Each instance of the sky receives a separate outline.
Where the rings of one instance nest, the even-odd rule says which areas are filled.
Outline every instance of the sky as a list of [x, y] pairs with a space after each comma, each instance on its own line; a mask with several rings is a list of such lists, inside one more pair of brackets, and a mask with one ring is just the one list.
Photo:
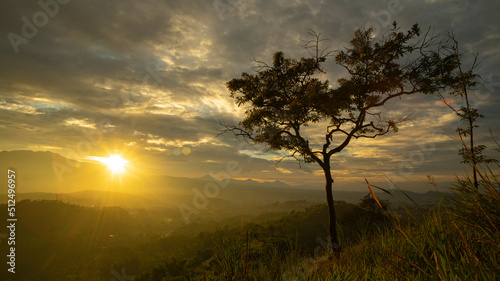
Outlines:
[[[241, 169], [233, 178], [266, 181], [279, 180], [292, 185], [307, 185], [322, 187], [323, 181], [322, 172], [316, 164], [299, 165], [291, 158], [276, 164], [284, 152], [268, 151], [264, 146], [248, 144], [229, 135], [218, 136], [217, 120], [237, 124], [244, 116], [244, 109], [236, 107], [224, 84], [244, 72], [253, 73], [254, 59], [270, 62], [275, 51], [284, 51], [286, 56], [297, 58], [310, 56], [302, 45], [311, 38], [307, 31], [313, 30], [321, 34], [325, 48], [337, 50], [347, 47], [357, 28], [373, 28], [380, 38], [394, 20], [403, 29], [408, 29], [417, 22], [423, 31], [430, 28], [434, 34], [454, 33], [468, 59], [478, 52], [481, 63], [478, 69], [484, 80], [481, 86], [473, 92], [472, 103], [484, 116], [477, 131], [477, 142], [489, 146], [485, 154], [498, 157], [492, 137], [500, 138], [499, 114], [500, 62], [500, 24], [498, 17], [500, 2], [491, 0], [442, 0], [312, 1], [216, 0], [191, 1], [149, 0], [141, 1], [119, 0], [96, 1], [54, 0], [4, 0], [0, 12], [0, 121], [0, 150], [50, 151], [80, 161], [119, 153], [142, 173], [187, 177], [200, 177], [208, 174], [223, 175], [229, 163], [237, 163]], [[457, 154], [460, 144], [455, 133], [458, 117], [435, 96], [416, 95], [395, 101], [385, 108], [389, 117], [411, 115], [411, 120], [402, 125], [398, 133], [375, 139], [355, 140], [341, 153], [332, 158], [333, 175], [339, 187], [362, 188], [365, 177], [374, 182], [387, 182], [387, 177], [404, 188], [406, 183], [418, 183], [426, 187], [427, 175], [433, 176], [438, 183], [450, 181], [467, 169]], [[334, 82], [347, 74], [330, 57], [324, 65], [326, 72], [319, 77]], [[308, 134], [313, 142], [320, 142], [324, 129], [318, 124], [310, 128]], [[460, 106], [461, 100], [454, 99], [455, 104]]]

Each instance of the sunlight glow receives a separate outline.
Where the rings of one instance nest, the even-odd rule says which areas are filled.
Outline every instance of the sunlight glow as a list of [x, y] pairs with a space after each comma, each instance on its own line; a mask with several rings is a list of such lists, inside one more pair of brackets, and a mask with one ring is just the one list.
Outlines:
[[108, 157], [98, 157], [92, 156], [86, 157], [89, 159], [98, 161], [104, 164], [111, 170], [112, 174], [120, 174], [124, 173], [126, 169], [125, 168], [128, 161], [123, 158], [119, 155], [114, 154]]

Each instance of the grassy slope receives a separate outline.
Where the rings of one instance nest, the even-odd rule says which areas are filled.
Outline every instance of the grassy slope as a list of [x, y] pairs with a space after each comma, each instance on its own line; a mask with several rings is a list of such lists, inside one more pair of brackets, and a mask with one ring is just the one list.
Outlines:
[[[269, 256], [271, 260], [267, 263], [260, 260], [249, 266], [254, 271], [234, 273], [235, 280], [444, 280], [498, 280], [500, 276], [500, 198], [499, 188], [500, 183], [492, 172], [488, 177], [482, 175], [483, 182], [477, 191], [470, 180], [458, 181], [455, 187], [455, 196], [450, 199], [445, 199], [435, 208], [418, 217], [408, 210], [410, 220], [405, 222], [391, 218], [391, 223], [387, 228], [371, 233], [361, 231], [359, 239], [346, 242], [343, 252], [338, 256], [333, 256], [326, 252], [306, 257], [294, 248], [282, 257], [277, 257], [271, 249]], [[221, 278], [214, 275], [214, 280]]]
[[[434, 208], [420, 213], [409, 209], [405, 221], [391, 217], [389, 223], [381, 221], [373, 224], [351, 216], [355, 214], [362, 215], [356, 207], [346, 205], [339, 209], [351, 209], [343, 214], [339, 214], [345, 250], [338, 256], [332, 256], [327, 250], [325, 232], [321, 232], [321, 220], [325, 215], [324, 206], [317, 206], [304, 212], [293, 213], [279, 221], [265, 226], [248, 225], [238, 229], [220, 229], [209, 238], [213, 245], [205, 262], [196, 267], [186, 261], [181, 267], [182, 271], [172, 271], [172, 264], [157, 268], [156, 275], [144, 274], [136, 280], [322, 280], [497, 280], [500, 276], [500, 183], [491, 172], [489, 178], [484, 175], [480, 189], [476, 190], [470, 180], [458, 180], [455, 188], [455, 196], [446, 198]], [[253, 237], [253, 233], [259, 233], [265, 237]]]
[[[28, 280], [89, 280], [111, 280], [113, 268], [118, 271], [123, 268], [137, 280], [231, 280], [281, 280], [497, 280], [500, 275], [500, 196], [498, 190], [500, 183], [491, 172], [489, 178], [484, 177], [480, 190], [475, 190], [469, 181], [457, 181], [455, 196], [432, 209], [413, 217], [419, 208], [411, 208], [403, 219], [386, 219], [381, 212], [376, 216], [352, 204], [336, 201], [344, 251], [338, 257], [328, 254], [327, 209], [325, 205], [312, 206], [303, 211], [295, 211], [290, 213], [276, 212], [261, 215], [243, 223], [236, 219], [218, 222], [221, 225], [232, 224], [213, 231], [202, 227], [180, 229], [167, 236], [160, 235], [161, 217], [129, 212], [119, 208], [89, 208], [48, 201], [18, 203], [19, 226], [17, 230], [19, 243], [18, 256], [19, 275]], [[117, 233], [116, 237], [110, 239], [110, 234]], [[156, 234], [149, 232], [157, 228]], [[2, 249], [8, 244], [1, 243]]]

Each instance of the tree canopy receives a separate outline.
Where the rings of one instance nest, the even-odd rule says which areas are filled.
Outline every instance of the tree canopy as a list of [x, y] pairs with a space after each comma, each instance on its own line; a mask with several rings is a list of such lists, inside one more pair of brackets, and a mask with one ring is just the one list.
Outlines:
[[[294, 155], [301, 155], [306, 162], [324, 162], [319, 156], [330, 156], [344, 149], [353, 138], [373, 138], [398, 129], [397, 125], [405, 119], [389, 120], [383, 119], [378, 109], [392, 99], [400, 96], [418, 93], [430, 94], [445, 88], [453, 80], [449, 73], [458, 65], [453, 56], [443, 57], [439, 51], [432, 48], [436, 43], [432, 38], [416, 42], [410, 42], [420, 35], [420, 28], [416, 24], [406, 33], [400, 31], [395, 23], [388, 37], [382, 40], [378, 40], [372, 37], [372, 30], [356, 31], [351, 48], [338, 52], [335, 58], [336, 62], [347, 70], [350, 77], [338, 79], [338, 87], [333, 88], [328, 80], [322, 81], [316, 76], [323, 71], [322, 64], [328, 57], [317, 52], [318, 56], [300, 59], [286, 58], [284, 52], [279, 51], [274, 54], [272, 66], [261, 62], [258, 74], [242, 73], [241, 78], [233, 79], [226, 84], [237, 105], [251, 105], [246, 112], [246, 118], [242, 120], [239, 127], [228, 128], [237, 134], [248, 137], [258, 143], [264, 143], [274, 150], [288, 150]], [[323, 120], [329, 120], [323, 147], [319, 150], [313, 149], [306, 137], [302, 135], [302, 127]], [[338, 134], [344, 135], [344, 139], [339, 143], [332, 144], [333, 136]]]
[[[420, 29], [416, 23], [407, 33], [400, 30], [395, 22], [388, 34], [382, 39], [374, 38], [372, 29], [356, 31], [349, 48], [336, 52], [335, 61], [347, 71], [347, 77], [338, 79], [336, 84], [332, 85], [328, 80], [322, 81], [318, 75], [324, 72], [322, 65], [332, 53], [320, 49], [320, 35], [313, 33], [315, 39], [306, 44], [306, 48], [312, 47], [314, 51], [312, 56], [298, 60], [286, 57], [283, 51], [275, 52], [271, 65], [260, 61], [256, 74], [242, 73], [241, 77], [227, 82], [228, 90], [238, 106], [247, 106], [246, 116], [238, 126], [225, 126], [222, 132], [232, 132], [236, 135], [246, 137], [257, 143], [263, 143], [275, 150], [285, 150], [298, 160], [303, 160], [307, 163], [317, 162], [323, 170], [326, 182], [325, 188], [329, 207], [331, 244], [335, 250], [340, 251], [339, 241], [336, 230], [335, 210], [333, 202], [332, 188], [333, 180], [330, 161], [332, 155], [342, 151], [355, 138], [373, 138], [398, 131], [398, 125], [407, 119], [405, 117], [395, 120], [385, 118], [383, 112], [388, 110], [385, 106], [389, 101], [403, 96], [421, 93], [426, 94], [435, 94], [447, 89], [453, 90], [459, 82], [463, 82], [459, 76], [460, 58], [449, 52], [449, 41], [440, 41], [440, 36], [430, 36], [428, 31], [422, 36]], [[323, 144], [313, 143], [304, 133], [304, 127], [322, 121], [327, 121]]]

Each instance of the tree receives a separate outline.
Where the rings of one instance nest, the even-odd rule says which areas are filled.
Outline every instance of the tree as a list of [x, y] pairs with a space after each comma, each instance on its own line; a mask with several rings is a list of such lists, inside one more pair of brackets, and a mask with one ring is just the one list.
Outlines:
[[477, 54], [473, 54], [473, 61], [468, 69], [464, 69], [461, 61], [464, 55], [459, 49], [459, 43], [452, 33], [448, 37], [448, 43], [443, 45], [443, 50], [456, 61], [457, 68], [450, 74], [453, 81], [450, 85], [451, 90], [448, 94], [455, 97], [459, 97], [463, 98], [465, 104], [459, 108], [454, 107], [450, 100], [445, 98], [441, 93], [439, 94], [445, 104], [456, 113], [460, 120], [466, 123], [466, 128], [458, 127], [457, 131], [461, 137], [469, 137], [469, 144], [463, 143], [463, 148], [459, 150], [459, 155], [463, 156], [461, 163], [471, 164], [473, 175], [473, 183], [476, 189], [478, 188], [477, 169], [477, 165], [481, 163], [489, 163], [498, 162], [497, 160], [483, 156], [483, 151], [487, 147], [484, 145], [474, 145], [474, 129], [479, 127], [477, 123], [478, 118], [484, 118], [483, 114], [479, 114], [477, 109], [471, 106], [469, 90], [477, 86], [477, 79], [481, 78], [478, 74], [474, 72], [478, 65]]
[[[361, 199], [359, 205], [368, 215], [366, 216], [368, 220], [368, 222], [374, 223], [375, 222], [385, 221], [386, 217], [385, 213], [388, 209], [390, 204], [388, 200], [381, 200], [377, 203], [376, 199], [373, 197], [371, 193], [369, 193]], [[380, 206], [377, 204], [380, 203]]]
[[[312, 33], [316, 38], [304, 46], [313, 50], [311, 57], [298, 59], [286, 58], [283, 52], [279, 51], [274, 54], [272, 66], [260, 61], [255, 74], [242, 73], [241, 77], [227, 82], [227, 87], [237, 106], [247, 106], [246, 117], [236, 126], [225, 125], [221, 133], [231, 132], [237, 136], [242, 136], [255, 142], [265, 144], [274, 150], [283, 150], [289, 152], [288, 156], [307, 163], [317, 162], [324, 172], [326, 196], [329, 210], [329, 227], [331, 244], [334, 252], [340, 252], [341, 248], [336, 228], [336, 218], [332, 190], [333, 183], [331, 157], [346, 148], [353, 139], [372, 138], [399, 131], [397, 125], [407, 118], [395, 120], [385, 119], [382, 114], [388, 101], [400, 97], [419, 93], [430, 94], [446, 89], [450, 81], [450, 73], [458, 66], [452, 57], [442, 55], [436, 36], [428, 36], [428, 31], [419, 42], [420, 30], [416, 23], [408, 32], [401, 32], [395, 22], [388, 35], [380, 40], [372, 37], [372, 29], [355, 31], [350, 48], [338, 52], [335, 56], [336, 63], [344, 67], [347, 71], [349, 77], [338, 79], [338, 87], [332, 87], [328, 80], [322, 81], [316, 76], [324, 72], [322, 65], [331, 54], [320, 48], [320, 34]], [[304, 132], [304, 128], [310, 124], [324, 122], [326, 130], [323, 143], [314, 143]]]

